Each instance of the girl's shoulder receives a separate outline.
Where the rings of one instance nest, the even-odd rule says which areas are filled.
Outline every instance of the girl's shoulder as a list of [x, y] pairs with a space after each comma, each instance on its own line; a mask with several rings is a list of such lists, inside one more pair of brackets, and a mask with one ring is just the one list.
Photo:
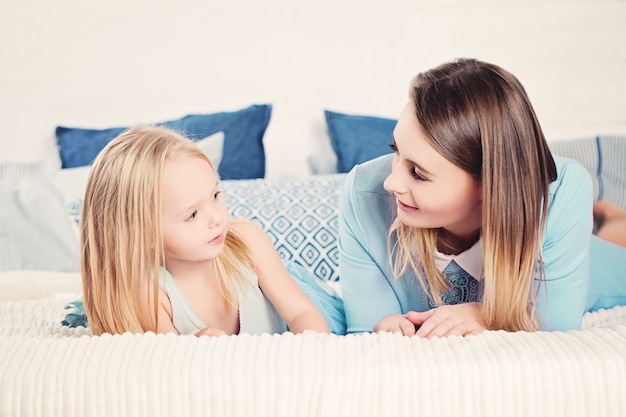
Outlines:
[[231, 222], [230, 227], [239, 234], [243, 236], [250, 234], [265, 233], [261, 226], [256, 222], [252, 220], [244, 219], [232, 219]]
[[260, 247], [258, 246], [265, 247], [268, 243], [272, 245], [269, 237], [261, 225], [251, 220], [235, 219], [231, 221], [230, 228], [241, 237], [250, 250], [254, 251]]

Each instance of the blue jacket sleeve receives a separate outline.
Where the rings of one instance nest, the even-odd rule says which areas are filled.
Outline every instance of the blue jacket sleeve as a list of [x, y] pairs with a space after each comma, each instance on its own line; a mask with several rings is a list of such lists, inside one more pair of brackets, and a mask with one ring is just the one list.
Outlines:
[[[342, 186], [340, 201], [339, 232], [339, 240], [338, 244], [339, 256], [340, 279], [346, 317], [347, 333], [372, 331], [375, 324], [386, 314], [401, 313], [401, 306], [389, 281], [391, 278], [388, 264], [386, 235], [389, 225], [388, 195], [382, 188], [382, 180], [369, 177], [367, 171], [362, 172], [360, 166], [356, 166], [347, 176]], [[370, 171], [379, 175], [380, 171]]]
[[558, 179], [550, 185], [548, 215], [544, 233], [542, 250], [545, 281], [540, 288], [536, 304], [536, 309], [542, 330], [561, 330], [580, 329], [587, 299], [590, 275], [590, 244], [592, 228], [592, 208], [593, 200], [591, 179], [585, 168], [576, 161], [555, 156], [558, 170]]

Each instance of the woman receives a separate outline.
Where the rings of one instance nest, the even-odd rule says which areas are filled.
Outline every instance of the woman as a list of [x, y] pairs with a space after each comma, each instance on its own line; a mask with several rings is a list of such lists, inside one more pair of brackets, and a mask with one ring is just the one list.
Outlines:
[[472, 59], [459, 59], [418, 75], [410, 87], [410, 97], [393, 132], [392, 153], [355, 167], [347, 177], [342, 191], [339, 251], [342, 287], [348, 332], [388, 331], [425, 337], [474, 334], [488, 328], [511, 331], [558, 330], [579, 329], [584, 311], [626, 303], [626, 278], [616, 262], [626, 256], [626, 249], [592, 236], [592, 182], [585, 168], [575, 161], [551, 155], [540, 126], [523, 86], [513, 75], [498, 66]]

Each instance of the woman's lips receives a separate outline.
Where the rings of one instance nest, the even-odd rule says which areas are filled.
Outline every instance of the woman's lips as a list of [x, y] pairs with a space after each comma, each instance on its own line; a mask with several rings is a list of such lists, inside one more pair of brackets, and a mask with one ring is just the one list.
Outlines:
[[405, 212], [413, 212], [418, 210], [418, 208], [404, 204], [403, 202], [398, 199], [396, 200], [397, 204], [400, 210], [401, 210]]

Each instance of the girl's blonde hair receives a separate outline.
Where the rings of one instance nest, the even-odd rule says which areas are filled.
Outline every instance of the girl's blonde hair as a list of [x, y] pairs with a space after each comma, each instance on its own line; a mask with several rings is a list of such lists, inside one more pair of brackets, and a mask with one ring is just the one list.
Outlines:
[[[535, 314], [533, 284], [536, 266], [540, 266], [537, 292], [543, 280], [541, 241], [546, 220], [549, 184], [556, 179], [556, 167], [538, 120], [523, 86], [512, 74], [497, 66], [472, 59], [459, 59], [417, 75], [411, 83], [410, 97], [415, 105], [417, 119], [430, 145], [449, 161], [469, 173], [482, 188], [482, 227], [481, 232], [484, 262], [482, 309], [483, 320], [488, 328], [512, 331], [538, 329], [539, 324]], [[440, 305], [449, 285], [435, 265], [434, 256], [439, 230], [407, 227], [396, 219], [389, 233], [390, 253], [395, 275], [399, 277], [409, 269], [414, 272], [423, 288], [430, 294], [436, 304]], [[397, 241], [392, 245], [394, 235]]]
[[[107, 144], [95, 160], [87, 184], [80, 222], [81, 264], [84, 304], [90, 326], [94, 334], [157, 331], [159, 267], [165, 263], [161, 225], [161, 178], [165, 162], [169, 159], [184, 156], [202, 159], [215, 169], [208, 157], [189, 139], [171, 129], [161, 126], [139, 126], [127, 130]], [[242, 267], [252, 267], [252, 258], [244, 241], [232, 229], [227, 233], [224, 252], [213, 262], [220, 280], [223, 294], [232, 306], [236, 307], [236, 290], [243, 275]]]

